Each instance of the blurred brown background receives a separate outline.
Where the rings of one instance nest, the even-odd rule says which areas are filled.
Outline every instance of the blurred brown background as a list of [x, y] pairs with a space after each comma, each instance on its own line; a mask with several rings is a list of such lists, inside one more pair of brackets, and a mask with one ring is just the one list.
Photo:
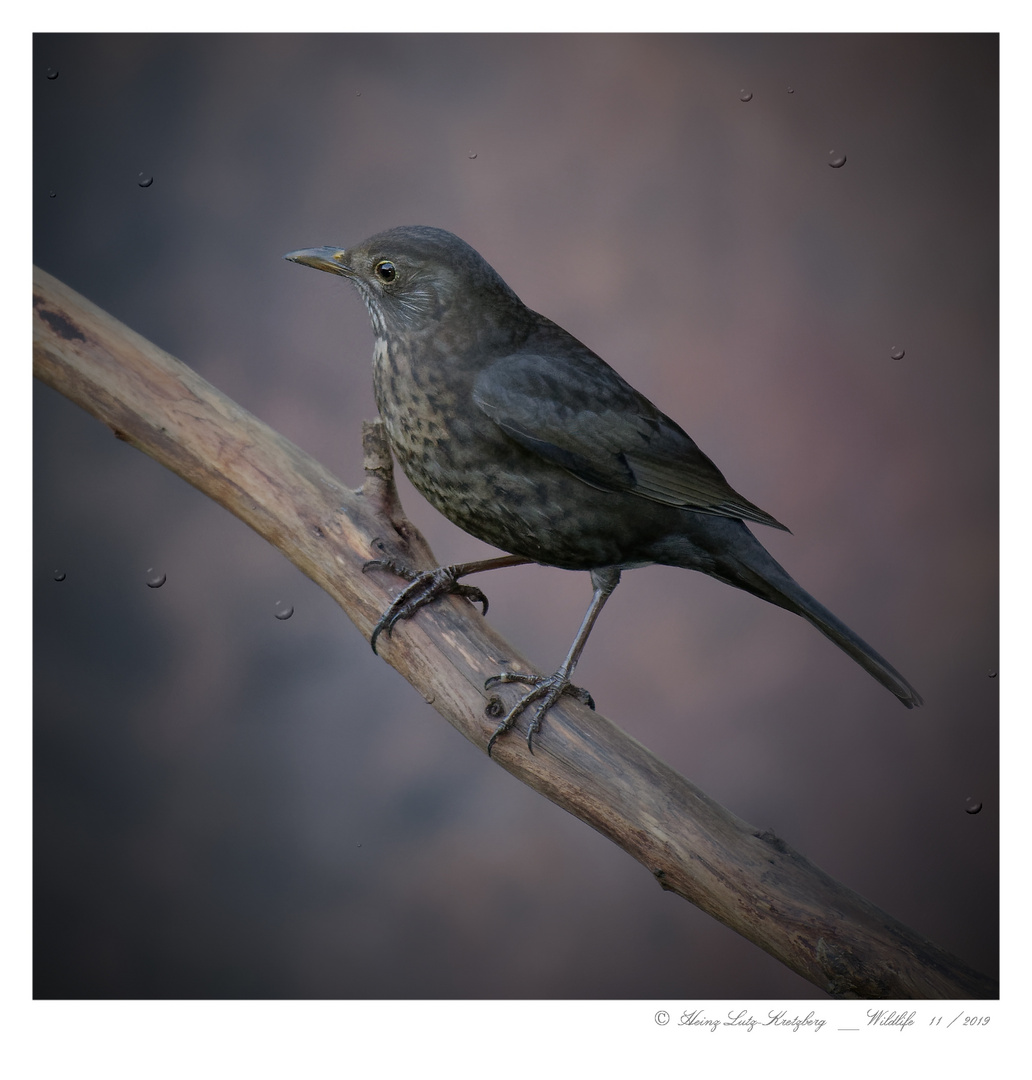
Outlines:
[[[280, 258], [295, 247], [353, 243], [394, 224], [438, 224], [474, 244], [525, 301], [588, 343], [687, 429], [739, 490], [793, 528], [793, 536], [756, 531], [794, 576], [903, 671], [928, 702], [912, 714], [803, 621], [699, 575], [662, 567], [630, 572], [601, 617], [577, 674], [603, 711], [743, 819], [775, 832], [837, 878], [988, 974], [997, 972], [997, 697], [998, 85], [996, 36], [35, 36], [34, 261], [195, 369], [353, 484], [361, 482], [360, 421], [373, 416], [368, 318], [352, 289]], [[36, 997], [817, 997], [818, 991], [750, 944], [657, 886], [643, 867], [489, 763], [376, 656], [331, 600], [246, 527], [45, 386], [34, 389]], [[544, 670], [563, 656], [589, 598], [588, 576], [528, 566], [483, 576], [493, 623]], [[403, 504], [445, 562], [488, 550], [444, 521], [403, 484]], [[168, 575], [160, 590], [144, 584], [150, 567]], [[279, 600], [296, 608], [289, 622], [273, 618]]]

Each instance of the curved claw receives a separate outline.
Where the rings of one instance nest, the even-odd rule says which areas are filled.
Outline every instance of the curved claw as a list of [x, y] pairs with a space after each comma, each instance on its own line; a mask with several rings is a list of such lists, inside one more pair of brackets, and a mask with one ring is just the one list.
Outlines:
[[[484, 684], [485, 690], [501, 684], [512, 683], [519, 683], [536, 686], [555, 678], [559, 673], [550, 677], [545, 677], [515, 672], [503, 672], [488, 678]], [[575, 697], [581, 703], [586, 705], [594, 711], [596, 707], [593, 697], [586, 689], [577, 686], [567, 681], [562, 687], [560, 693]], [[527, 695], [524, 706], [534, 699], [535, 695]]]
[[502, 672], [497, 675], [492, 676], [485, 680], [484, 687], [485, 691], [497, 685], [508, 683], [517, 682], [537, 686], [542, 680], [543, 677], [514, 672]]
[[548, 677], [516, 672], [502, 672], [487, 679], [484, 684], [485, 690], [505, 683], [519, 683], [532, 687], [513, 706], [499, 723], [488, 741], [487, 752], [489, 757], [497, 737], [506, 733], [514, 726], [519, 715], [531, 704], [543, 698], [535, 711], [527, 733], [528, 750], [533, 753], [532, 737], [540, 730], [544, 715], [564, 694], [572, 696], [593, 710], [596, 704], [588, 691], [569, 682], [563, 671], [558, 671]]
[[368, 560], [363, 566], [363, 573], [373, 568], [385, 569], [407, 580], [409, 584], [396, 596], [374, 627], [370, 640], [374, 654], [378, 653], [377, 640], [384, 630], [390, 638], [394, 625], [401, 619], [410, 618], [415, 612], [441, 595], [451, 593], [482, 605], [482, 614], [486, 614], [488, 607], [488, 598], [479, 588], [458, 583], [454, 567], [439, 567], [430, 571], [416, 572], [390, 558]]
[[373, 653], [378, 655], [377, 646], [377, 640], [382, 631], [386, 631], [388, 637], [390, 637], [394, 625], [402, 615], [401, 610], [395, 611], [393, 603], [382, 616], [373, 629], [370, 640]]
[[362, 565], [363, 574], [374, 568], [387, 570], [411, 582], [419, 576], [417, 572], [389, 557], [369, 560]]
[[373, 652], [377, 653], [377, 639], [384, 630], [390, 638], [394, 626], [399, 619], [410, 617], [418, 609], [440, 594], [426, 588], [420, 595], [420, 586], [424, 586], [423, 575], [419, 575], [396, 597], [382, 615], [373, 630], [370, 641]]
[[474, 603], [478, 603], [482, 604], [482, 615], [486, 615], [489, 604], [488, 599], [484, 593], [478, 587], [456, 583], [449, 591]]
[[596, 708], [594, 700], [590, 693], [585, 689], [568, 684], [565, 688], [563, 692], [575, 697], [583, 704], [587, 705], [594, 712]]

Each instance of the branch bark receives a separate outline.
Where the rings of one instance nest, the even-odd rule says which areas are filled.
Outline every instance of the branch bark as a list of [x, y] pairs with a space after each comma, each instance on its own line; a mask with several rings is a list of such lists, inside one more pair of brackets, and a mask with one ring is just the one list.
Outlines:
[[[612, 840], [645, 866], [663, 888], [673, 891], [746, 937], [831, 996], [862, 998], [996, 998], [996, 984], [824, 873], [772, 833], [759, 831], [726, 810], [598, 713], [566, 697], [549, 712], [547, 731], [531, 756], [521, 738], [505, 738], [494, 744], [493, 761]], [[367, 560], [385, 553], [421, 570], [437, 564], [426, 542], [405, 518], [394, 486], [390, 452], [380, 422], [364, 426], [365, 482], [357, 491], [348, 488], [308, 455], [216, 390], [196, 373], [37, 267], [34, 271], [34, 374], [108, 425], [117, 435], [178, 474], [250, 525], [336, 600], [367, 639], [390, 598], [391, 577], [361, 570]], [[533, 669], [465, 600], [449, 597], [436, 602], [380, 640], [380, 652], [455, 728], [484, 750], [503, 702], [483, 690], [485, 679], [504, 668]], [[500, 688], [500, 697], [517, 694], [517, 688]]]

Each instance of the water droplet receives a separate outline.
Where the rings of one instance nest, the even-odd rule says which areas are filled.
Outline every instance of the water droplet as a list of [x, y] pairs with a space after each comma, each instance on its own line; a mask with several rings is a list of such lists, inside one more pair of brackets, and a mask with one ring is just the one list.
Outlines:
[[291, 618], [294, 613], [294, 607], [282, 601], [277, 601], [275, 606], [274, 617], [278, 620], [285, 621]]
[[828, 163], [831, 168], [841, 168], [846, 162], [846, 156], [844, 152], [830, 150], [828, 157]]
[[905, 350], [902, 346], [896, 345], [891, 348], [890, 353], [890, 357], [894, 360], [900, 360], [904, 358], [905, 354]]
[[477, 158], [477, 154], [476, 152], [471, 150], [468, 154], [468, 159], [473, 160]]
[[747, 102], [751, 100], [753, 96], [752, 92], [751, 92], [746, 89], [742, 89], [739, 94], [739, 99], [743, 102]]
[[362, 92], [357, 90], [355, 95], [356, 97], [360, 97], [362, 96]]
[[53, 190], [49, 190], [49, 197], [52, 198], [56, 198], [57, 193]]
[[53, 573], [53, 580], [56, 582], [60, 582], [66, 580], [66, 574], [64, 571], [56, 570]]
[[147, 188], [153, 184], [153, 176], [146, 176], [142, 171], [138, 175], [138, 185], [142, 188]]
[[998, 674], [996, 670], [993, 670], [989, 672], [989, 679], [993, 679], [997, 678], [997, 674]]
[[965, 801], [965, 812], [972, 815], [979, 813], [982, 810], [983, 806], [982, 802], [970, 796]]
[[58, 78], [59, 74], [58, 70], [52, 67], [48, 67], [45, 74], [48, 80], [54, 80]]
[[789, 86], [787, 89], [787, 93], [792, 94], [795, 92], [793, 87]]
[[165, 583], [167, 579], [166, 574], [153, 568], [149, 568], [147, 571], [146, 583], [148, 587], [154, 589], [162, 587]]

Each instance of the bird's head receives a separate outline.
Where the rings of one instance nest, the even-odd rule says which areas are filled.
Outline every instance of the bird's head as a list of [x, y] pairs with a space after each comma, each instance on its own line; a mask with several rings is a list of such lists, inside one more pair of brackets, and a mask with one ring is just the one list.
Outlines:
[[358, 288], [378, 336], [394, 331], [418, 332], [441, 324], [447, 318], [456, 314], [475, 320], [474, 313], [489, 316], [498, 306], [509, 312], [523, 307], [520, 301], [488, 263], [469, 245], [447, 230], [426, 226], [403, 226], [384, 231], [351, 248], [324, 247], [300, 250], [284, 255], [286, 259], [345, 277]]

